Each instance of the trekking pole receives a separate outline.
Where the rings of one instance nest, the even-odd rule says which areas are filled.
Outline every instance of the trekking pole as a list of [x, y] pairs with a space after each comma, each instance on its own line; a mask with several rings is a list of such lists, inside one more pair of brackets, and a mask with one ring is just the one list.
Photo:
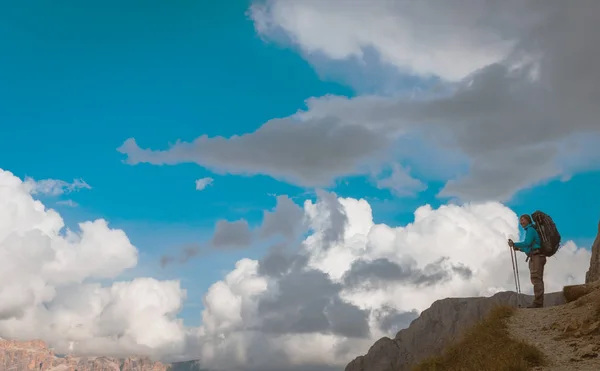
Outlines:
[[513, 271], [513, 277], [515, 281], [515, 286], [517, 294], [517, 306], [520, 307], [519, 286], [518, 288], [517, 280], [517, 276], [516, 272], [515, 267], [516, 256], [514, 255], [514, 251], [512, 247], [509, 246], [509, 251], [511, 255], [511, 259]]
[[521, 292], [520, 281], [520, 277], [518, 267], [518, 260], [516, 252], [513, 248], [513, 252], [515, 256], [514, 258], [515, 260], [516, 274], [515, 272], [518, 291], [518, 299], [519, 297], [518, 303], [519, 308], [520, 306], [520, 298]]

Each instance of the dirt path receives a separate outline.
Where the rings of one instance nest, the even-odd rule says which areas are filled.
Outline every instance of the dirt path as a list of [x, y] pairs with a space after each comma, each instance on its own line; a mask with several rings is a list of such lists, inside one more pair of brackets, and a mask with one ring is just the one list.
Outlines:
[[565, 370], [600, 371], [600, 317], [596, 311], [600, 302], [600, 291], [589, 295], [574, 302], [556, 307], [533, 309], [518, 309], [508, 322], [508, 326], [512, 336], [536, 346], [546, 355], [550, 364], [548, 366], [536, 368], [536, 370], [553, 371]]

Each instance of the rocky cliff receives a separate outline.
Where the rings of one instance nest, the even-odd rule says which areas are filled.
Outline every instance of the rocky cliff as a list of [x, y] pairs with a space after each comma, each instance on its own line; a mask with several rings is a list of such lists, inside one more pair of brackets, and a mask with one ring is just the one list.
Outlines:
[[152, 361], [146, 358], [136, 357], [132, 357], [124, 359], [118, 359], [106, 357], [58, 357], [50, 350], [44, 342], [40, 341], [33, 341], [23, 342], [0, 339], [0, 370], [5, 371], [28, 371], [32, 370], [41, 371], [164, 371], [168, 370], [168, 365]]
[[[464, 330], [485, 317], [495, 305], [502, 304], [517, 306], [517, 295], [513, 292], [502, 292], [490, 297], [454, 298], [448, 298], [436, 301], [406, 328], [398, 332], [394, 339], [385, 337], [379, 340], [371, 347], [366, 355], [358, 357], [348, 364], [344, 371], [401, 371], [408, 370], [411, 365], [430, 356], [438, 354], [452, 341], [458, 339]], [[554, 306], [566, 303], [562, 293], [550, 293], [545, 296], [545, 306]], [[533, 298], [527, 295], [522, 295], [521, 304], [529, 304]]]
[[596, 238], [592, 246], [592, 254], [590, 263], [590, 267], [586, 274], [586, 283], [590, 283], [596, 281], [600, 279], [600, 221], [598, 227], [598, 233]]

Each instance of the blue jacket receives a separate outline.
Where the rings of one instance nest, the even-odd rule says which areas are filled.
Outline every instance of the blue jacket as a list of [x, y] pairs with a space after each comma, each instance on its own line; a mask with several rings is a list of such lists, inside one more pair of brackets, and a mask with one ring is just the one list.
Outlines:
[[526, 232], [525, 240], [521, 242], [514, 242], [514, 246], [518, 248], [521, 251], [528, 255], [534, 250], [541, 248], [541, 240], [539, 235], [537, 231], [533, 226], [533, 224], [530, 224], [524, 228]]

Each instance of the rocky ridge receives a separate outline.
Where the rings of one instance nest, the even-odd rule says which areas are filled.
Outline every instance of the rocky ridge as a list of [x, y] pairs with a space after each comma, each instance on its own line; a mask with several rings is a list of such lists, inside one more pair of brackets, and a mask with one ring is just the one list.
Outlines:
[[[501, 292], [489, 297], [449, 298], [436, 301], [405, 329], [399, 331], [393, 339], [385, 337], [377, 341], [369, 350], [366, 355], [357, 357], [346, 366], [345, 371], [400, 371], [409, 370], [412, 365], [430, 356], [441, 353], [443, 349], [453, 341], [459, 339], [463, 332], [478, 321], [486, 317], [492, 308], [499, 304], [517, 306], [517, 294], [513, 292]], [[566, 303], [563, 294], [559, 292], [545, 294], [545, 306], [554, 306]], [[532, 295], [521, 295], [520, 300], [521, 305], [528, 305], [533, 299]]]
[[69, 356], [61, 357], [55, 355], [43, 341], [20, 341], [0, 339], [0, 370], [5, 371], [121, 371], [167, 371], [169, 366], [158, 362], [154, 362], [147, 358], [141, 357], [131, 357], [123, 359], [119, 359], [107, 357], [73, 357]]

